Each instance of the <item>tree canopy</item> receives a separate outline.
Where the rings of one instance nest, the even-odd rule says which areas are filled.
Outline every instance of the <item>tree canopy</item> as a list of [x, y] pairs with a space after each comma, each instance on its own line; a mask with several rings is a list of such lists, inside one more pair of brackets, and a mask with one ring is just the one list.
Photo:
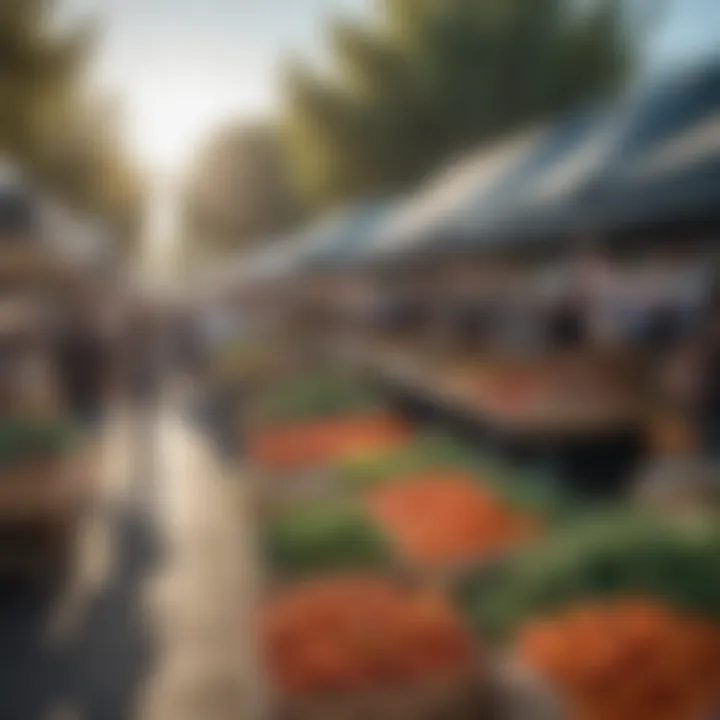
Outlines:
[[223, 128], [216, 132], [199, 155], [190, 174], [186, 194], [186, 232], [190, 241], [202, 245], [208, 252], [228, 250], [250, 244], [262, 237], [284, 230], [297, 216], [297, 204], [290, 185], [287, 162], [275, 128], [261, 124], [239, 124]]
[[284, 126], [296, 179], [309, 203], [318, 208], [362, 197], [403, 190], [458, 152], [555, 116], [576, 106], [612, 95], [625, 81], [634, 66], [637, 38], [630, 39], [627, 3], [615, 0], [414, 0], [383, 0], [377, 19], [365, 24], [336, 21], [328, 31], [333, 63], [325, 76], [295, 61], [287, 71]]
[[89, 23], [60, 30], [56, 21], [55, 4], [49, 0], [1, 0], [0, 10], [0, 153], [28, 171], [39, 185], [77, 209], [103, 217], [124, 234], [133, 234], [141, 215], [143, 190], [139, 174], [129, 161], [120, 141], [118, 129], [105, 99], [90, 96], [86, 86], [86, 68], [93, 49], [94, 27]]

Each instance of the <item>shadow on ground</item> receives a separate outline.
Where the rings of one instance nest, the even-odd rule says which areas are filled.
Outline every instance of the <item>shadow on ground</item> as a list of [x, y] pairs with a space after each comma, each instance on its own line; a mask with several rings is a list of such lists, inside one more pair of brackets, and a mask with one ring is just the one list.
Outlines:
[[85, 720], [131, 720], [138, 694], [152, 663], [153, 649], [142, 604], [143, 587], [158, 559], [159, 543], [150, 516], [138, 509], [128, 509], [115, 515], [117, 545], [112, 574], [107, 583], [93, 599], [80, 621], [69, 636], [55, 647], [49, 642], [45, 630], [52, 603], [25, 588], [9, 585], [0, 589], [0, 719], [5, 720], [45, 720], [66, 707], [69, 717]]

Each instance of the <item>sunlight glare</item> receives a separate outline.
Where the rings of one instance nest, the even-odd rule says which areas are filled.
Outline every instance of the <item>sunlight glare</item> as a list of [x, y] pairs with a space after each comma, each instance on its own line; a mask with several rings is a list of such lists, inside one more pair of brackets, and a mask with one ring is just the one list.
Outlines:
[[[244, 84], [241, 79], [230, 80], [215, 73], [183, 72], [179, 69], [175, 74], [164, 73], [138, 80], [127, 115], [129, 143], [133, 152], [151, 173], [174, 176], [185, 170], [197, 153], [200, 145], [218, 125], [228, 121], [262, 112], [265, 104], [263, 98], [257, 97], [256, 84]], [[244, 85], [246, 92], [241, 92]]]

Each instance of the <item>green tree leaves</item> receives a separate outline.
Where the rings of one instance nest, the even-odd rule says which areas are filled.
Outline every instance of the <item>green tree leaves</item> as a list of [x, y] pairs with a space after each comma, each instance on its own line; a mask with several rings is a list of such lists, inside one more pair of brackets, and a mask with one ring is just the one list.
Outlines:
[[77, 209], [102, 216], [124, 234], [133, 234], [140, 220], [143, 201], [143, 188], [138, 173], [128, 160], [121, 143], [116, 122], [117, 109], [103, 99], [89, 96], [85, 84], [86, 67], [94, 44], [95, 26], [91, 23], [84, 23], [65, 30], [58, 29], [55, 23], [55, 4], [49, 0], [4, 0], [0, 6], [0, 152], [26, 168], [42, 186]]
[[567, 0], [385, 0], [379, 18], [371, 25], [335, 23], [328, 34], [335, 63], [326, 77], [296, 66], [286, 79], [285, 123], [292, 161], [303, 193], [313, 207], [319, 208], [365, 196], [402, 190], [460, 150], [503, 136], [581, 104], [613, 93], [626, 80], [634, 61], [624, 4], [615, 0], [595, 0], [583, 4]]
[[185, 208], [186, 234], [202, 248], [195, 248], [211, 255], [217, 251], [231, 250], [282, 230], [295, 218], [297, 210], [285, 156], [276, 130], [268, 125], [237, 125], [222, 129], [213, 136], [196, 161], [187, 187]]

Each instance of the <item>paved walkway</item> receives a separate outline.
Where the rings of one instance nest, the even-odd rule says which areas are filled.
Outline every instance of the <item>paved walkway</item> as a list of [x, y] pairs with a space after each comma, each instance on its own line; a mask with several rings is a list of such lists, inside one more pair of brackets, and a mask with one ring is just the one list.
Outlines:
[[166, 408], [154, 421], [118, 420], [107, 437], [100, 506], [84, 530], [76, 575], [60, 598], [50, 604], [5, 591], [0, 600], [0, 719], [11, 720], [253, 720], [262, 716], [256, 704], [251, 621], [255, 583], [252, 559], [252, 543], [242, 518], [248, 507], [241, 483], [225, 474], [205, 442], [182, 422], [177, 412]]

